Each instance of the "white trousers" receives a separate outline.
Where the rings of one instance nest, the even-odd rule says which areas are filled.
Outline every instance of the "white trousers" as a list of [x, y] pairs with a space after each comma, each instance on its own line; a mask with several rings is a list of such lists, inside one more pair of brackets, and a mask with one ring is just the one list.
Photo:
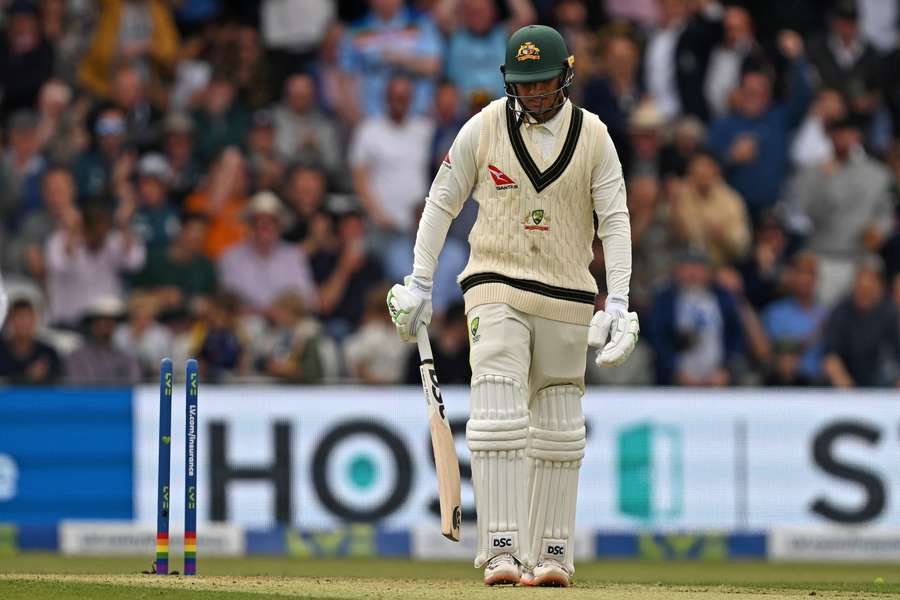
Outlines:
[[468, 314], [471, 365], [473, 370], [470, 416], [467, 428], [478, 522], [478, 553], [474, 563], [479, 568], [494, 555], [509, 552], [529, 568], [546, 558], [559, 561], [572, 573], [574, 552], [571, 541], [574, 530], [578, 476], [585, 443], [585, 430], [581, 402], [583, 393], [588, 326], [569, 324], [526, 314], [503, 304], [490, 304], [474, 307]]
[[[501, 375], [516, 380], [527, 389], [529, 403], [541, 389], [558, 385], [574, 385], [584, 391], [585, 356], [588, 348], [587, 339], [588, 327], [548, 319], [524, 313], [504, 304], [485, 304], [473, 308], [468, 314], [470, 345], [470, 362], [474, 380], [481, 375]], [[477, 318], [477, 328], [472, 326]]]

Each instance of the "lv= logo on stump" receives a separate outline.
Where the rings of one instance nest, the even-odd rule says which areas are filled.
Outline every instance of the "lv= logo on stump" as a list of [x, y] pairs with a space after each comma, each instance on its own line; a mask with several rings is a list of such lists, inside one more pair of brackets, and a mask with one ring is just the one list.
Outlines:
[[[171, 426], [173, 382], [173, 361], [166, 357], [160, 364], [160, 390], [158, 476], [156, 554], [152, 574], [169, 575], [169, 525], [171, 490]], [[199, 376], [198, 363], [194, 358], [186, 361], [185, 426], [184, 541], [184, 575], [191, 576], [196, 574], [197, 546], [197, 452]]]

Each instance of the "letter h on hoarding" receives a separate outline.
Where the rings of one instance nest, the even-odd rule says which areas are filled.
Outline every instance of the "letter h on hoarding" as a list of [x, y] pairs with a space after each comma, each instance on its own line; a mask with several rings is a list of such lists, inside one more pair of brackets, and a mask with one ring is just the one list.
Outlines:
[[275, 423], [273, 427], [274, 441], [274, 462], [269, 465], [254, 466], [242, 465], [230, 465], [227, 461], [227, 425], [222, 422], [212, 422], [210, 426], [210, 455], [211, 459], [210, 472], [210, 517], [212, 521], [228, 521], [228, 499], [227, 488], [229, 483], [237, 481], [270, 481], [275, 489], [275, 521], [279, 524], [287, 524], [291, 523], [292, 505], [292, 483], [291, 424], [283, 422]]

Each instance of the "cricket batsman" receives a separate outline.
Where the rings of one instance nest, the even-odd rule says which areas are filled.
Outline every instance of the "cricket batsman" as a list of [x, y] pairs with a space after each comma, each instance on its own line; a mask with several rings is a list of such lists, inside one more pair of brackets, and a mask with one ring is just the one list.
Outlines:
[[[507, 96], [492, 102], [462, 127], [432, 184], [416, 237], [413, 272], [388, 292], [387, 305], [401, 338], [414, 343], [417, 328], [430, 323], [432, 278], [448, 229], [471, 193], [479, 204], [479, 214], [469, 237], [472, 254], [460, 278], [470, 332], [471, 397], [466, 436], [470, 451], [478, 530], [476, 568], [484, 567], [484, 583], [568, 586], [574, 571], [573, 540], [579, 470], [585, 447], [585, 425], [581, 402], [584, 391], [585, 355], [589, 345], [598, 348], [595, 363], [605, 368], [620, 365], [632, 352], [639, 334], [638, 315], [628, 311], [631, 245], [625, 187], [619, 159], [605, 125], [597, 117], [568, 101], [574, 63], [559, 32], [545, 26], [527, 26], [515, 32], [508, 41], [502, 73]], [[604, 310], [594, 313], [597, 286], [588, 268], [593, 258], [594, 214], [605, 255], [608, 296]]]

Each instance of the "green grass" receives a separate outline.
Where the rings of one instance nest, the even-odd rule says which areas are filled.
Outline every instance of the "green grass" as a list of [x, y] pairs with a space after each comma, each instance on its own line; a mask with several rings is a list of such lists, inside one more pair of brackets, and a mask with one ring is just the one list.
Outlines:
[[[116, 557], [105, 558], [75, 557], [31, 553], [0, 557], [0, 598], [5, 600], [88, 599], [109, 600], [155, 598], [170, 600], [253, 600], [290, 597], [342, 599], [395, 598], [461, 599], [509, 593], [537, 596], [559, 590], [489, 590], [480, 583], [480, 573], [469, 564], [381, 559], [297, 559], [273, 557], [201, 559], [197, 565], [201, 576], [193, 578], [139, 575], [150, 563], [150, 558]], [[815, 594], [830, 598], [888, 597], [900, 594], [900, 569], [895, 565], [874, 565], [743, 562], [686, 562], [611, 561], [578, 564], [576, 576], [577, 587], [565, 592], [568, 600], [579, 598], [664, 598], [676, 595], [680, 599], [728, 597], [735, 600], [766, 594], [765, 598], [800, 598]], [[180, 568], [180, 560], [171, 561], [172, 568]], [[873, 583], [880, 576], [886, 583]]]
[[113, 586], [105, 584], [94, 584], [62, 581], [34, 582], [10, 581], [0, 581], [0, 598], [7, 600], [33, 600], [38, 599], [75, 600], [125, 598], [134, 600], [260, 600], [260, 594], [250, 593], [193, 590], [163, 590], [149, 587], [129, 586]]
[[[198, 560], [198, 571], [201, 575], [224, 576], [325, 577], [365, 577], [419, 579], [464, 579], [479, 580], [479, 572], [472, 567], [471, 563], [416, 561], [393, 559], [303, 559], [284, 557], [205, 558], [201, 556]], [[138, 575], [151, 566], [152, 557], [72, 557], [40, 553], [23, 553], [0, 558], [0, 573]], [[182, 563], [180, 555], [170, 558], [170, 569], [180, 571]]]

